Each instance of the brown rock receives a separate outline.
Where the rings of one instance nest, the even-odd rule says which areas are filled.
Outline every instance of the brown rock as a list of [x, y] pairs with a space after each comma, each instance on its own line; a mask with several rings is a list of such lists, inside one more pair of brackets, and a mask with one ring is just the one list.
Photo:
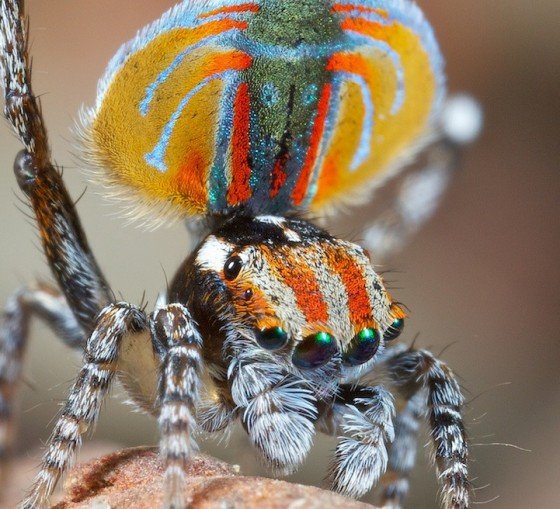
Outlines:
[[[372, 509], [373, 506], [352, 500], [322, 489], [271, 479], [238, 475], [239, 468], [205, 455], [199, 455], [194, 458], [187, 471], [186, 500], [190, 500], [192, 509], [264, 509], [320, 509], [340, 508], [357, 509]], [[154, 448], [136, 448], [123, 450], [80, 465], [71, 471], [65, 484], [64, 499], [52, 509], [90, 508], [101, 509], [152, 509], [161, 507], [164, 468]]]

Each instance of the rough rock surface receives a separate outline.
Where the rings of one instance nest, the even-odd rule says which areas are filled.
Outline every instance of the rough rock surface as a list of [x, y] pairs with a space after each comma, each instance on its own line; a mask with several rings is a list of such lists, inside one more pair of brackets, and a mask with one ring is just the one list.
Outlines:
[[[264, 509], [328, 509], [332, 508], [373, 509], [373, 506], [352, 500], [322, 489], [259, 477], [245, 477], [239, 474], [239, 468], [204, 455], [197, 455], [187, 471], [186, 494], [193, 509]], [[79, 508], [114, 509], [122, 508], [149, 509], [160, 507], [162, 501], [163, 467], [154, 448], [136, 448], [123, 450], [77, 466], [70, 473], [65, 484], [63, 501], [55, 505], [54, 509], [75, 509]]]

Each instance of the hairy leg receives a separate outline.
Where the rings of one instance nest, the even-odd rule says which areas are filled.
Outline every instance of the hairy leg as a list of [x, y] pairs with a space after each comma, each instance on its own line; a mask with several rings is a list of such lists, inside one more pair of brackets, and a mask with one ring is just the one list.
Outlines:
[[262, 454], [269, 465], [280, 473], [290, 473], [303, 461], [311, 447], [314, 434], [314, 424], [317, 414], [317, 403], [312, 392], [303, 381], [282, 371], [278, 364], [259, 360], [258, 353], [253, 357], [249, 354], [234, 359], [230, 368], [229, 375], [233, 400], [242, 410], [242, 422], [247, 431], [251, 441]]
[[26, 31], [26, 20], [22, 13], [23, 1], [11, 0], [0, 0], [0, 79], [5, 95], [5, 114], [25, 148], [18, 155], [14, 164], [14, 169], [19, 186], [26, 195], [35, 213], [42, 242], [50, 267], [80, 324], [87, 333], [92, 332], [98, 312], [113, 299], [108, 286], [90, 250], [73, 203], [65, 187], [61, 175], [51, 162], [50, 149], [39, 103], [32, 90]]
[[397, 421], [396, 438], [390, 453], [389, 465], [392, 472], [383, 494], [383, 500], [386, 505], [396, 508], [400, 507], [408, 491], [408, 476], [414, 464], [414, 452], [419, 418], [427, 413], [434, 450], [434, 456], [442, 492], [442, 505], [447, 509], [468, 509], [471, 487], [468, 477], [468, 449], [466, 433], [461, 414], [463, 399], [459, 385], [450, 369], [428, 351], [398, 348], [387, 351], [384, 362], [384, 367], [396, 390], [399, 397], [407, 402]]
[[329, 479], [333, 490], [352, 497], [359, 497], [368, 492], [386, 470], [388, 458], [386, 444], [391, 442], [394, 437], [393, 423], [394, 409], [392, 395], [382, 386], [369, 387], [349, 386], [344, 385], [339, 393], [330, 417], [332, 424], [328, 427], [333, 431], [339, 430], [343, 435], [336, 447], [334, 458], [329, 470]]
[[99, 415], [102, 403], [109, 389], [116, 370], [122, 339], [125, 334], [137, 332], [147, 328], [146, 318], [143, 312], [137, 308], [125, 303], [115, 303], [103, 309], [98, 318], [95, 328], [87, 342], [84, 358], [84, 365], [79, 374], [61, 414], [58, 419], [48, 443], [47, 450], [43, 458], [40, 472], [36, 476], [33, 486], [28, 496], [22, 503], [21, 507], [25, 509], [33, 509], [45, 507], [59, 479], [72, 464], [82, 441], [82, 435], [94, 425]]
[[23, 288], [14, 293], [8, 300], [3, 314], [0, 318], [0, 470], [3, 466], [8, 455], [12, 436], [14, 398], [17, 385], [19, 381], [22, 367], [22, 359], [27, 340], [29, 325], [32, 316], [38, 316], [67, 344], [72, 347], [82, 347], [85, 340], [84, 334], [67, 304], [65, 298], [56, 290], [43, 283], [34, 288]]
[[183, 486], [185, 478], [185, 468], [193, 453], [197, 448], [192, 436], [196, 428], [195, 414], [199, 398], [202, 363], [201, 351], [202, 340], [187, 308], [180, 304], [170, 304], [155, 312], [151, 325], [153, 340], [159, 342], [166, 351], [162, 364], [159, 389], [159, 415], [158, 422], [161, 436], [160, 441], [160, 453], [166, 465], [164, 503], [166, 508], [181, 509], [186, 506], [183, 497]]
[[409, 476], [415, 464], [417, 451], [417, 441], [419, 429], [426, 412], [426, 395], [424, 391], [420, 391], [407, 401], [402, 411], [398, 412], [395, 421], [395, 438], [389, 450], [388, 472], [383, 479], [383, 500], [384, 506], [393, 509], [401, 509], [409, 491]]

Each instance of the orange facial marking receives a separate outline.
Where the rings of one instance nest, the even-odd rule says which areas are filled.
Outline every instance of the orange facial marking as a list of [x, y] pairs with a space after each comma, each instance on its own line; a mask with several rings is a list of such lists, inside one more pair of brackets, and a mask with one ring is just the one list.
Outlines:
[[373, 319], [371, 301], [366, 285], [366, 279], [362, 270], [352, 257], [341, 248], [335, 248], [332, 256], [328, 256], [328, 263], [341, 279], [346, 289], [348, 297], [350, 320], [357, 330], [371, 325]]
[[[279, 325], [274, 310], [271, 306], [266, 296], [262, 291], [250, 284], [250, 281], [245, 278], [241, 278], [233, 282], [225, 281], [228, 288], [234, 297], [233, 301], [237, 314], [241, 319], [245, 318], [252, 323], [255, 319], [259, 328], [273, 327]], [[245, 296], [248, 289], [251, 293], [250, 297]]]
[[308, 151], [300, 175], [292, 193], [292, 198], [295, 205], [300, 205], [305, 197], [309, 181], [310, 176], [318, 154], [320, 144], [322, 139], [332, 91], [332, 85], [328, 84], [323, 87], [319, 101], [317, 115], [313, 127]]
[[246, 201], [251, 197], [252, 193], [249, 180], [251, 173], [249, 161], [250, 140], [249, 136], [250, 124], [250, 101], [248, 83], [242, 83], [239, 87], [235, 100], [232, 140], [232, 156], [231, 161], [232, 175], [232, 179], [228, 189], [227, 198], [229, 205], [237, 205]]
[[298, 257], [294, 258], [294, 251], [289, 251], [279, 260], [278, 254], [275, 256], [264, 247], [263, 252], [267, 259], [272, 270], [285, 284], [291, 288], [295, 296], [298, 307], [310, 324], [326, 324], [328, 320], [328, 307], [322, 296], [320, 288], [313, 270], [306, 264], [304, 259]]
[[202, 19], [222, 14], [234, 13], [245, 12], [259, 12], [260, 8], [259, 6], [253, 3], [246, 3], [230, 6], [220, 8], [210, 11], [204, 13], [199, 16], [199, 19]]
[[384, 18], [388, 18], [389, 16], [388, 11], [384, 9], [368, 7], [367, 6], [348, 4], [335, 4], [332, 8], [332, 12], [344, 13], [349, 12], [353, 12], [374, 13]]
[[407, 315], [403, 308], [398, 304], [393, 302], [390, 307], [390, 315], [394, 320], [399, 319], [403, 319], [407, 317]]

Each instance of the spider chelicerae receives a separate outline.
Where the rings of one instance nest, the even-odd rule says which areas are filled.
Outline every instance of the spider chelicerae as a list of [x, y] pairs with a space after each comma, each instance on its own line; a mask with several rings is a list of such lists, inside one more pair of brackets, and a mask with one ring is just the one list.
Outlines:
[[[166, 466], [165, 507], [187, 506], [183, 496], [184, 468], [195, 450], [194, 433], [222, 431], [239, 418], [254, 446], [275, 471], [284, 474], [294, 471], [309, 453], [316, 430], [340, 436], [328, 473], [332, 489], [355, 498], [368, 492], [384, 473], [383, 504], [399, 508], [408, 493], [408, 476], [414, 464], [416, 437], [420, 421], [427, 414], [445, 508], [469, 507], [468, 448], [461, 413], [464, 398], [450, 369], [426, 350], [391, 345], [403, 329], [406, 311], [390, 294], [361, 246], [336, 238], [302, 217], [354, 187], [363, 186], [369, 165], [391, 166], [391, 161], [379, 160], [372, 146], [391, 151], [401, 142], [394, 125], [417, 125], [417, 131], [405, 132], [407, 141], [417, 141], [434, 116], [417, 104], [440, 104], [444, 89], [439, 51], [429, 27], [416, 6], [408, 1], [241, 1], [182, 2], [119, 51], [100, 85], [97, 106], [85, 115], [83, 138], [90, 162], [108, 168], [105, 182], [139, 204], [159, 206], [159, 222], [172, 213], [185, 217], [203, 214], [208, 230], [194, 251], [188, 256], [150, 314], [141, 307], [116, 300], [89, 247], [74, 206], [58, 170], [52, 163], [41, 110], [32, 90], [22, 1], [1, 0], [1, 76], [5, 94], [5, 113], [25, 148], [17, 155], [14, 168], [17, 181], [35, 213], [43, 247], [59, 289], [42, 284], [18, 290], [9, 301], [0, 328], [0, 451], [7, 451], [8, 429], [29, 321], [33, 315], [42, 318], [67, 345], [84, 352], [84, 363], [47, 445], [41, 468], [22, 508], [45, 506], [56, 484], [73, 461], [85, 433], [96, 422], [103, 400], [116, 376], [137, 406], [158, 418], [161, 456]], [[374, 137], [374, 121], [383, 126], [394, 119], [385, 136]], [[183, 134], [187, 120], [196, 136]], [[370, 61], [387, 74], [374, 74]], [[415, 89], [415, 72], [422, 75]], [[407, 123], [397, 121], [406, 112]]]

